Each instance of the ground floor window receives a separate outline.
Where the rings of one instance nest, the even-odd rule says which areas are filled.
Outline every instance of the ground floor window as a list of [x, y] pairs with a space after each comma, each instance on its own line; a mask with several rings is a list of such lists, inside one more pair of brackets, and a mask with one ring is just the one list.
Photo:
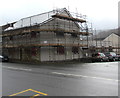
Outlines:
[[79, 52], [79, 47], [74, 47], [76, 46], [72, 47], [72, 51], [74, 54], [78, 54]]
[[36, 47], [32, 47], [31, 51], [32, 55], [32, 56], [36, 56], [37, 54], [37, 48]]
[[112, 46], [109, 46], [109, 52], [113, 52]]
[[65, 50], [63, 46], [58, 46], [57, 49], [57, 53], [60, 54], [64, 54], [65, 52]]

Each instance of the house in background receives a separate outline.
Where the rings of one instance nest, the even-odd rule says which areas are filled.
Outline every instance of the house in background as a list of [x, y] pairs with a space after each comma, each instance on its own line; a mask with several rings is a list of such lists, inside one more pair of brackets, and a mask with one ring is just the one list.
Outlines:
[[78, 59], [83, 57], [84, 52], [82, 48], [88, 48], [87, 42], [83, 44], [83, 42], [80, 37], [85, 36], [83, 37], [87, 37], [89, 34], [88, 30], [86, 27], [86, 20], [83, 18], [77, 17], [73, 17], [69, 11], [65, 8], [61, 9], [59, 9], [44, 13], [25, 18], [22, 19], [16, 22], [4, 30], [2, 34], [2, 40], [3, 54], [8, 55], [11, 61], [18, 61], [33, 62], [52, 61], [60, 61], [69, 60]]
[[119, 34], [118, 29], [115, 29], [111, 30], [105, 31], [98, 33], [98, 34], [93, 36], [93, 40], [91, 46], [93, 46], [97, 47], [97, 50], [95, 51], [102, 51], [100, 52], [109, 51], [113, 51], [117, 53], [118, 54], [120, 54], [120, 42], [119, 44], [120, 38], [120, 32]]

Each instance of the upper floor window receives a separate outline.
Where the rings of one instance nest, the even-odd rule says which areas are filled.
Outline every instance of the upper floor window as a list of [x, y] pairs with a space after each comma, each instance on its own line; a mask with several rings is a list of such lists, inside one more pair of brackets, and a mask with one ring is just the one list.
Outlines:
[[11, 36], [8, 38], [12, 41], [13, 40], [13, 36]]
[[35, 31], [32, 31], [31, 34], [31, 38], [36, 38], [36, 34], [37, 35]]
[[64, 32], [58, 32], [60, 31], [56, 32], [56, 36], [59, 37], [64, 37]]
[[77, 37], [77, 34], [73, 33], [70, 35], [73, 37]]

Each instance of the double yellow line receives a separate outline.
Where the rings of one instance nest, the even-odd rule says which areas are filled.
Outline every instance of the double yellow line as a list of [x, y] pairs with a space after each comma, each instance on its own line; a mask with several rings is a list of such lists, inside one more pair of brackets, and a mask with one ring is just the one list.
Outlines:
[[15, 93], [11, 95], [8, 96], [15, 96], [21, 94], [25, 92], [30, 91], [37, 93], [37, 94], [34, 95], [30, 98], [34, 98], [36, 96], [42, 95], [47, 96], [48, 94], [40, 92], [41, 91], [37, 91], [32, 89], [26, 89], [26, 90], [16, 93]]

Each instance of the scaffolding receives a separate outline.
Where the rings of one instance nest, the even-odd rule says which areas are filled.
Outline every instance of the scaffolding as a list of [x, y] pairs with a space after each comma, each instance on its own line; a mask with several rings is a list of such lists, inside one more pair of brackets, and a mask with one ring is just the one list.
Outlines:
[[[10, 58], [14, 59], [18, 59], [23, 60], [32, 61], [32, 59], [30, 55], [31, 54], [35, 55], [38, 61], [44, 61], [41, 56], [42, 54], [43, 53], [39, 51], [39, 48], [41, 48], [41, 51], [47, 49], [48, 49], [48, 57], [46, 61], [52, 61], [63, 60], [67, 60], [67, 58], [72, 59], [78, 59], [80, 58], [82, 54], [78, 52], [83, 48], [88, 48], [88, 40], [86, 40], [89, 35], [88, 27], [86, 26], [87, 22], [85, 19], [74, 18], [70, 13], [70, 12], [65, 9], [60, 10], [59, 8], [59, 10], [55, 10], [45, 13], [29, 17], [22, 19], [14, 24], [16, 25], [16, 28], [10, 29], [5, 29], [2, 35], [3, 41], [3, 50], [10, 55], [11, 50], [14, 55], [15, 53], [15, 56]], [[70, 52], [66, 52], [68, 48], [71, 48], [72, 54], [72, 58], [68, 57], [69, 53]], [[19, 51], [19, 57], [16, 57], [15, 51]], [[40, 22], [38, 23], [36, 22], [35, 24], [36, 19], [37, 17]], [[61, 54], [63, 55], [64, 53], [64, 57], [62, 56], [56, 56]], [[43, 22], [41, 18], [45, 18]], [[16, 24], [18, 23], [19, 25], [18, 27]], [[56, 50], [56, 52], [50, 52], [53, 51]], [[58, 59], [55, 58], [59, 57], [58, 58]], [[26, 53], [27, 51], [27, 55]], [[29, 56], [28, 54], [29, 52]]]

